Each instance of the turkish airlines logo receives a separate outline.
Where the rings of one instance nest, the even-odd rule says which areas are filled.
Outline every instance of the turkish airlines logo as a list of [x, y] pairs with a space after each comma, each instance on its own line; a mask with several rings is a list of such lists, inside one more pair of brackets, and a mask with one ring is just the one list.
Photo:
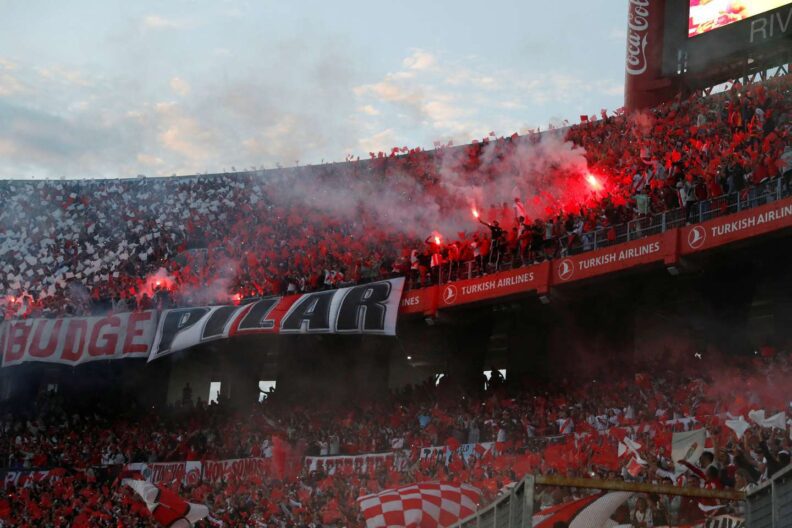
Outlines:
[[565, 259], [560, 262], [558, 270], [558, 275], [560, 279], [565, 281], [570, 279], [574, 273], [574, 263], [569, 259]]
[[650, 0], [630, 0], [630, 11], [628, 17], [627, 64], [626, 70], [629, 75], [640, 75], [646, 72], [648, 63], [646, 57], [647, 36], [649, 27], [648, 16], [649, 18], [649, 6]]
[[690, 248], [694, 249], [698, 249], [703, 245], [707, 238], [706, 231], [702, 226], [695, 226], [688, 232], [687, 242]]
[[447, 285], [443, 293], [443, 301], [447, 306], [456, 302], [458, 293], [456, 286], [452, 285]]

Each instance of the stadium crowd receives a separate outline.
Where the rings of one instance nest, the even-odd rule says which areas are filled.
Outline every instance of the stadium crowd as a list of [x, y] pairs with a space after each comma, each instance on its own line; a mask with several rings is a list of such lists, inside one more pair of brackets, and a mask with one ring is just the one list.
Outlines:
[[[492, 501], [503, 489], [527, 473], [673, 484], [678, 486], [746, 490], [790, 464], [789, 427], [786, 421], [792, 374], [789, 355], [766, 346], [754, 357], [698, 360], [685, 353], [639, 365], [608, 364], [596, 379], [572, 372], [562, 381], [492, 378], [486, 387], [449, 379], [412, 386], [375, 401], [314, 404], [273, 393], [254, 408], [229, 409], [227, 401], [209, 407], [186, 391], [179, 405], [155, 412], [135, 408], [77, 410], [54, 393], [42, 393], [33, 410], [3, 418], [0, 436], [3, 463], [7, 461], [0, 515], [5, 526], [141, 527], [154, 525], [143, 503], [120, 482], [128, 463], [266, 457], [267, 470], [223, 479], [178, 479], [162, 482], [186, 499], [210, 507], [206, 526], [362, 526], [356, 497], [408, 483], [436, 480], [473, 484], [483, 491], [482, 503]], [[714, 513], [740, 512], [740, 504], [685, 497], [637, 495], [616, 513], [627, 523], [639, 516], [652, 516], [655, 525], [695, 523]], [[335, 471], [303, 464], [303, 456], [375, 453], [392, 452], [400, 462], [337, 467]], [[673, 432], [706, 430], [706, 449], [697, 459], [673, 460]], [[583, 489], [547, 486], [536, 495], [537, 511], [582, 495]], [[44, 478], [8, 479], [6, 475], [38, 469], [50, 470]], [[482, 447], [464, 454], [459, 449], [464, 443]], [[781, 421], [763, 418], [783, 413]], [[750, 412], [764, 410], [762, 419]]]
[[649, 227], [652, 213], [675, 211], [683, 222], [697, 220], [695, 203], [732, 192], [750, 202], [757, 184], [780, 181], [788, 191], [792, 164], [789, 75], [704, 98], [695, 95], [646, 112], [588, 118], [574, 126], [541, 134], [486, 139], [463, 147], [440, 146], [432, 152], [404, 148], [372, 155], [369, 160], [259, 172], [158, 179], [0, 182], [0, 312], [6, 318], [96, 313], [215, 302], [235, 302], [244, 297], [315, 290], [399, 274], [410, 276], [412, 288], [438, 279], [441, 267], [454, 279], [460, 272], [460, 262], [475, 261], [473, 272], [485, 272], [489, 266], [519, 265], [591, 248], [593, 232], [599, 233], [599, 243], [614, 243], [621, 224], [637, 219], [639, 229]]

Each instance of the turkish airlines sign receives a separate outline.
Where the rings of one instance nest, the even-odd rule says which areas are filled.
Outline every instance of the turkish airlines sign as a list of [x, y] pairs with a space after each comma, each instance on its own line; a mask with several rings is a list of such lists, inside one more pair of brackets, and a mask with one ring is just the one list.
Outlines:
[[438, 286], [430, 286], [432, 287], [423, 288], [416, 290], [406, 291], [401, 300], [399, 308], [399, 312], [403, 314], [429, 314], [434, 312], [437, 307], [436, 303]]
[[0, 350], [2, 354], [2, 367], [33, 361], [55, 363], [74, 366], [92, 361], [147, 357], [156, 330], [156, 311], [145, 311], [132, 313], [115, 314], [104, 317], [80, 317], [57, 319], [35, 319], [4, 322], [0, 327]]
[[675, 251], [675, 233], [670, 231], [664, 234], [648, 237], [632, 242], [618, 245], [562, 259], [554, 262], [552, 281], [556, 284], [588, 278], [609, 273], [634, 266], [665, 260], [667, 256], [672, 256]]
[[542, 280], [545, 274], [542, 273], [543, 265], [537, 265], [504, 272], [482, 277], [447, 284], [441, 287], [437, 306], [441, 309], [463, 304], [538, 290], [542, 284]]
[[792, 199], [789, 198], [739, 213], [719, 218], [700, 224], [683, 228], [681, 235], [681, 254], [688, 254], [705, 250], [732, 242], [756, 236], [781, 229], [792, 227]]
[[149, 357], [149, 361], [210, 341], [241, 335], [267, 333], [290, 334], [352, 334], [395, 335], [397, 318], [404, 282], [404, 277], [351, 287], [292, 296], [265, 298], [244, 306], [221, 306], [186, 308], [166, 310], [161, 315]]

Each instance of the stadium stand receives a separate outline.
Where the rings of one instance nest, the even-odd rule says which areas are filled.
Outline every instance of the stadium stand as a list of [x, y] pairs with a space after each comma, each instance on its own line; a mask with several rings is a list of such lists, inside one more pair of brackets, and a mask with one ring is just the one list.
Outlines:
[[[789, 193], [791, 169], [789, 76], [704, 98], [690, 97], [642, 114], [608, 116], [542, 135], [489, 139], [466, 146], [372, 154], [371, 160], [279, 171], [165, 179], [0, 182], [0, 281], [6, 318], [114, 312], [244, 299], [265, 294], [309, 291], [395, 275], [408, 275], [413, 288], [459, 277], [463, 269], [479, 274], [566, 255], [652, 232], [654, 214], [665, 213], [679, 225], [702, 220], [702, 202], [708, 212], [730, 206], [731, 195], [749, 208], [769, 185]], [[753, 356], [698, 362], [671, 355], [646, 364], [628, 366], [615, 358], [600, 382], [568, 372], [566, 379], [509, 378], [471, 388], [448, 376], [394, 392], [386, 398], [363, 402], [307, 403], [274, 393], [255, 409], [236, 409], [223, 397], [211, 407], [186, 391], [180, 403], [165, 409], [121, 408], [109, 402], [66, 402], [56, 393], [42, 391], [33, 407], [4, 416], [0, 429], [0, 460], [4, 489], [0, 509], [3, 526], [155, 527], [151, 511], [122, 480], [140, 474], [188, 501], [208, 506], [209, 515], [200, 526], [363, 526], [358, 497], [419, 482], [440, 481], [452, 486], [475, 485], [487, 505], [528, 474], [674, 485], [694, 489], [747, 491], [784, 472], [790, 463], [787, 412], [790, 376], [789, 356], [768, 346]], [[623, 518], [690, 525], [716, 514], [743, 514], [744, 503], [710, 498], [637, 496], [622, 506]], [[536, 170], [526, 153], [541, 157], [544, 189], [512, 203], [494, 201], [508, 175]], [[533, 496], [535, 513], [591, 494], [569, 486], [547, 486]], [[308, 198], [309, 189], [333, 187], [367, 198], [394, 191], [372, 205], [334, 200], [331, 208]], [[396, 229], [391, 205], [407, 196], [424, 215], [413, 219], [420, 229]], [[488, 226], [458, 234], [453, 242], [432, 232], [464, 224], [475, 226], [474, 210]], [[586, 173], [565, 157], [585, 155]]]
[[[103, 408], [91, 403], [82, 410], [53, 393], [42, 392], [28, 415], [6, 416], [1, 431], [4, 497], [0, 502], [0, 516], [8, 526], [151, 526], [149, 510], [119, 480], [138, 472], [192, 502], [209, 506], [208, 526], [292, 525], [297, 526], [360, 526], [363, 522], [356, 498], [416, 482], [439, 481], [453, 485], [472, 484], [482, 491], [481, 504], [488, 504], [528, 474], [672, 485], [698, 489], [748, 491], [790, 466], [789, 443], [785, 413], [791, 379], [789, 356], [767, 349], [759, 355], [730, 360], [728, 368], [717, 356], [698, 364], [682, 354], [627, 368], [620, 359], [602, 367], [609, 380], [597, 382], [570, 372], [566, 381], [544, 382], [530, 378], [491, 382], [486, 390], [474, 389], [447, 378], [394, 392], [386, 399], [347, 406], [334, 402], [312, 405], [279, 396], [277, 390], [256, 408], [234, 410], [223, 400], [209, 407], [186, 391], [180, 404], [153, 413], [136, 408]], [[657, 523], [693, 524], [715, 514], [742, 513], [743, 503], [709, 498], [665, 496], [647, 503]], [[578, 488], [548, 485], [535, 493], [534, 513], [592, 493]], [[622, 513], [633, 518], [641, 501], [630, 500]], [[701, 445], [689, 440], [699, 434]]]
[[[565, 129], [521, 137], [491, 138], [462, 147], [439, 147], [431, 152], [406, 148], [371, 155], [371, 160], [273, 171], [160, 179], [0, 182], [0, 258], [0, 309], [6, 318], [95, 313], [234, 301], [267, 294], [309, 291], [396, 275], [409, 275], [412, 287], [460, 277], [465, 273], [484, 273], [578, 252], [657, 231], [653, 214], [664, 213], [677, 225], [702, 220], [700, 204], [728, 209], [730, 194], [750, 206], [761, 185], [775, 185], [788, 193], [792, 166], [792, 148], [789, 144], [789, 75], [704, 98], [693, 96], [645, 112], [592, 119]], [[522, 181], [531, 181], [530, 197], [513, 188]], [[471, 208], [484, 224], [475, 223]]]

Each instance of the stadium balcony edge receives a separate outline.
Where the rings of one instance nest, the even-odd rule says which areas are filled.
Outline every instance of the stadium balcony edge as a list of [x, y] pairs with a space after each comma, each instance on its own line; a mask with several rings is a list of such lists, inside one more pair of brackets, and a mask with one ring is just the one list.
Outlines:
[[771, 234], [780, 234], [792, 226], [792, 197], [789, 189], [783, 190], [779, 184], [771, 188], [765, 193], [748, 197], [727, 195], [709, 200], [700, 206], [696, 218], [704, 221], [687, 224], [684, 218], [675, 218], [667, 213], [648, 218], [636, 220], [633, 226], [627, 225], [625, 242], [596, 245], [595, 235], [593, 247], [576, 254], [571, 254], [536, 264], [446, 283], [405, 291], [400, 304], [400, 312], [403, 316], [418, 315], [433, 317], [440, 311], [477, 303], [498, 302], [516, 296], [537, 296], [543, 302], [549, 302], [551, 290], [644, 266], [663, 264], [672, 275], [679, 273], [680, 264], [688, 257], [707, 252], [726, 245], [747, 241]]

